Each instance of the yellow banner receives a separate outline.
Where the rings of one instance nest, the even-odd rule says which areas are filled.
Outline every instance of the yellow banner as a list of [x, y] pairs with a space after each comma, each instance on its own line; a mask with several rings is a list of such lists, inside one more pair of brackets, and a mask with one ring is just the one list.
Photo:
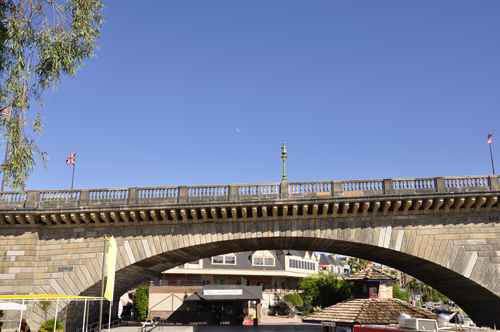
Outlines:
[[107, 281], [105, 293], [104, 298], [111, 302], [113, 301], [114, 286], [115, 278], [115, 271], [117, 251], [117, 246], [116, 241], [112, 235], [109, 241], [109, 246], [107, 258]]

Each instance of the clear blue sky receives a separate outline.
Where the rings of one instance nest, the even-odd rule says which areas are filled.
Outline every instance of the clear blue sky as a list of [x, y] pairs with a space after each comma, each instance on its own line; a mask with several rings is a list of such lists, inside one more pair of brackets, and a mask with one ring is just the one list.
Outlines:
[[282, 161], [278, 158], [284, 138], [288, 147], [287, 173], [289, 181], [314, 181], [415, 177], [491, 175], [490, 153], [486, 138], [488, 130], [498, 135], [493, 140], [493, 152], [500, 173], [500, 1], [258, 1], [188, 1], [105, 1], [104, 24], [96, 58], [88, 61], [76, 78], [65, 78], [57, 92], [48, 91], [44, 98], [45, 135], [37, 137], [39, 145], [51, 158], [48, 170], [42, 170], [39, 164], [28, 182], [27, 189], [70, 189], [72, 168], [64, 162], [77, 146], [75, 188], [98, 188], [277, 182], [281, 181]]

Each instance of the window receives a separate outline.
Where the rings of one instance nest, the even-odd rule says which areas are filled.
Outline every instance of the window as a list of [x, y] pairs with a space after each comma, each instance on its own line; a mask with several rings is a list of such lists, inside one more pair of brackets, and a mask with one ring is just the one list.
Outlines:
[[273, 266], [275, 265], [275, 261], [274, 258], [265, 258], [264, 261], [264, 265], [269, 266]]
[[212, 259], [212, 264], [222, 264], [235, 265], [236, 263], [236, 256], [231, 255], [225, 256], [227, 255], [220, 255], [218, 256], [213, 256]]
[[213, 257], [212, 258], [212, 263], [215, 264], [224, 264], [224, 257], [222, 256], [215, 256]]
[[184, 268], [185, 266], [185, 264], [180, 264], [182, 265], [177, 266], [177, 268]]
[[221, 304], [213, 304], [212, 307], [212, 314], [220, 314], [221, 310]]
[[262, 265], [264, 264], [264, 260], [263, 257], [253, 257], [253, 265]]
[[190, 262], [187, 264], [195, 265], [199, 265], [199, 260], [194, 261]]
[[198, 304], [197, 307], [197, 313], [201, 315], [208, 314], [210, 309], [210, 305], [208, 305], [205, 303], [201, 304]]
[[229, 314], [229, 315], [233, 314], [233, 305], [231, 303], [228, 303], [224, 304], [224, 314]]
[[373, 286], [371, 287], [370, 288], [370, 292], [371, 294], [369, 295], [374, 296], [378, 296], [378, 288], [377, 286]]

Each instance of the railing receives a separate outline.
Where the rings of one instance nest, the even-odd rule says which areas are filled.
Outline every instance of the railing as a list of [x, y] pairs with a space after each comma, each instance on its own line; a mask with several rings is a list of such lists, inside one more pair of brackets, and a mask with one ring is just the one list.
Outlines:
[[90, 190], [90, 199], [117, 199], [128, 198], [129, 190], [128, 188], [121, 188], [119, 189], [114, 189], [94, 190]]
[[290, 183], [290, 193], [295, 193], [293, 194], [300, 193], [300, 194], [307, 193], [328, 193], [332, 191], [332, 183], [331, 181], [329, 182], [300, 182]]
[[[99, 330], [99, 323], [97, 322], [89, 325], [85, 326], [85, 331], [83, 332], [95, 332]], [[112, 321], [110, 325], [110, 329], [113, 328], [119, 327], [121, 325], [120, 320], [114, 320], [116, 321]], [[104, 323], [104, 321], [101, 326], [101, 330], [103, 330], [108, 328], [108, 323]], [[80, 328], [75, 331], [77, 332], [82, 332], [82, 328]]]
[[160, 187], [128, 188], [65, 190], [27, 191], [23, 193], [13, 192], [0, 192], [0, 204], [25, 205], [23, 207], [36, 208], [38, 203], [54, 205], [59, 203], [72, 202], [81, 206], [95, 204], [110, 204], [114, 201], [124, 204], [140, 203], [142, 199], [167, 199], [171, 202], [178, 203], [208, 201], [212, 199], [219, 201], [253, 200], [259, 198], [287, 199], [293, 194], [293, 198], [317, 196], [352, 196], [361, 195], [365, 196], [378, 195], [404, 194], [437, 192], [435, 193], [500, 190], [499, 176], [468, 176], [466, 177], [450, 177], [366, 180], [309, 182], [290, 182], [255, 184], [218, 185], [198, 186]]
[[341, 183], [342, 187], [342, 191], [374, 191], [383, 190], [383, 180], [368, 180], [364, 181], [344, 181]]
[[393, 187], [395, 190], [416, 189], [432, 189], [436, 188], [435, 182], [435, 178], [422, 178], [418, 179], [392, 179]]
[[489, 185], [489, 177], [487, 176], [479, 176], [475, 177], [461, 177], [449, 178], [445, 178], [446, 187], [449, 188], [453, 188], [476, 187], [488, 187]]
[[228, 186], [197, 186], [195, 187], [188, 187], [188, 196], [192, 197], [205, 196], [224, 196], [228, 195], [229, 191]]
[[141, 198], [162, 198], [177, 197], [179, 191], [178, 187], [169, 187], [159, 188], [153, 187], [155, 188], [139, 188], [138, 191], [138, 197]]
[[239, 185], [237, 186], [238, 190], [238, 195], [242, 196], [247, 195], [260, 195], [279, 194], [279, 190], [280, 186], [279, 184], [256, 184], [252, 185]]
[[25, 201], [27, 196], [27, 194], [26, 193], [8, 192], [0, 192], [0, 199], [1, 201], [14, 202]]

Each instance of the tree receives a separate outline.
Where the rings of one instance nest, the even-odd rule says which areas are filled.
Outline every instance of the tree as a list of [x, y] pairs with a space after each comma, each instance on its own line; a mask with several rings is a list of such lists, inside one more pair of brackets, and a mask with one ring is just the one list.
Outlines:
[[148, 310], [149, 290], [148, 286], [144, 285], [141, 285], [136, 291], [133, 298], [133, 306], [135, 310], [136, 314], [138, 320], [144, 320], [147, 318]]
[[408, 292], [404, 290], [400, 289], [399, 285], [397, 283], [393, 283], [393, 298], [396, 298], [409, 303], [410, 299], [410, 296]]
[[306, 277], [299, 282], [299, 288], [303, 290], [305, 298], [311, 305], [315, 307], [319, 306], [323, 308], [327, 307], [348, 299], [352, 297], [353, 293], [353, 284], [337, 277], [335, 274], [321, 274], [319, 275], [314, 275]]
[[360, 259], [358, 265], [357, 263], [357, 268], [359, 271], [364, 270], [369, 263], [370, 262], [364, 259]]
[[[29, 127], [36, 134], [41, 134], [43, 129], [43, 118], [39, 112], [39, 107], [43, 107], [42, 93], [49, 88], [57, 89], [63, 75], [75, 76], [77, 70], [84, 66], [84, 60], [93, 58], [98, 46], [94, 43], [100, 36], [100, 28], [104, 22], [101, 13], [104, 6], [100, 0], [0, 0], [0, 106], [10, 115], [4, 115], [0, 120], [0, 127], [4, 132], [4, 142], [7, 146], [7, 157], [1, 165], [6, 184], [14, 190], [22, 191], [35, 165], [34, 156], [38, 155], [45, 167], [49, 157], [36, 144], [29, 134]], [[37, 105], [36, 116], [27, 115], [33, 103]]]
[[347, 264], [348, 264], [350, 268], [350, 272], [352, 273], [357, 265], [356, 259], [354, 257], [350, 257], [352, 258], [349, 258]]

